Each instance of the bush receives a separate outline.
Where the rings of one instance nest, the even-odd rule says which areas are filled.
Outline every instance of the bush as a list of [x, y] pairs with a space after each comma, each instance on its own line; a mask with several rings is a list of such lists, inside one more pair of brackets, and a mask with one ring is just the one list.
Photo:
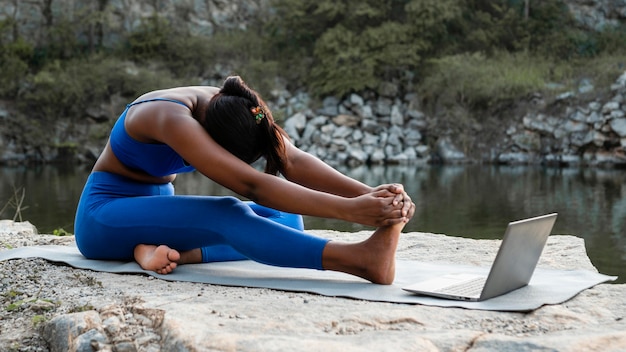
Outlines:
[[431, 61], [432, 68], [431, 72], [423, 81], [420, 89], [424, 95], [434, 98], [438, 104], [448, 105], [461, 104], [470, 108], [487, 108], [496, 103], [515, 99], [530, 93], [544, 90], [546, 80], [553, 79], [559, 81], [566, 77], [567, 73], [556, 67], [547, 60], [533, 58], [526, 54], [516, 54], [500, 53], [492, 57], [487, 57], [483, 54], [476, 53], [451, 56]]
[[244, 31], [238, 30], [220, 32], [205, 40], [206, 52], [206, 66], [204, 71], [205, 75], [215, 77], [219, 85], [226, 75], [240, 75], [252, 87], [264, 96], [268, 96], [270, 92], [276, 85], [276, 80], [285, 73], [276, 59], [268, 40], [261, 29]]
[[0, 57], [0, 67], [2, 67], [3, 74], [0, 77], [0, 96], [10, 98], [14, 98], [17, 96], [21, 81], [28, 73], [28, 64], [15, 55], [2, 53]]
[[571, 78], [574, 85], [579, 79], [586, 78], [590, 78], [595, 86], [607, 89], [614, 83], [617, 78], [626, 71], [626, 55], [622, 54], [613, 54], [607, 53], [605, 54], [601, 54], [589, 59], [581, 59], [572, 63], [573, 71]]
[[214, 79], [220, 83], [228, 75], [237, 74], [253, 84], [257, 90], [267, 94], [274, 86], [276, 77], [280, 75], [278, 62], [272, 59], [271, 48], [262, 32], [261, 23], [252, 23], [253, 30], [230, 30], [217, 32], [210, 36], [194, 35], [183, 29], [175, 26], [167, 20], [156, 15], [145, 20], [139, 28], [128, 37], [128, 52], [121, 53], [141, 65], [157, 66], [171, 72], [172, 76], [189, 81], [200, 77]]
[[344, 0], [340, 1], [326, 0], [281, 0], [276, 3], [277, 10], [276, 23], [272, 25], [272, 42], [276, 48], [290, 55], [286, 57], [297, 63], [293, 69], [292, 77], [299, 79], [301, 84], [318, 96], [329, 95], [341, 96], [348, 93], [377, 88], [381, 81], [396, 79], [417, 68], [424, 54], [432, 50], [446, 33], [446, 22], [460, 14], [458, 2], [451, 0], [414, 0], [408, 1], [392, 0], [380, 1]]
[[21, 38], [14, 38], [10, 41], [8, 33], [12, 32], [15, 24], [12, 20], [4, 20], [0, 22], [0, 67], [2, 67], [0, 78], [0, 97], [4, 97], [12, 99], [17, 95], [22, 79], [29, 73], [29, 63], [33, 60], [33, 46]]
[[20, 96], [19, 105], [24, 112], [28, 111], [31, 118], [46, 120], [55, 120], [59, 118], [65, 118], [76, 119], [82, 117], [85, 110], [90, 106], [107, 101], [115, 94], [132, 97], [136, 96], [150, 90], [177, 85], [179, 81], [174, 79], [167, 70], [150, 67], [139, 68], [132, 63], [116, 59], [97, 56], [93, 56], [87, 59], [79, 59], [63, 63], [58, 61], [48, 65], [27, 80], [28, 86]]
[[87, 116], [86, 111], [89, 107], [96, 106], [110, 102], [112, 96], [119, 95], [132, 99], [150, 90], [180, 85], [191, 84], [191, 82], [177, 80], [172, 77], [169, 71], [152, 67], [137, 67], [132, 63], [111, 58], [95, 56], [86, 59], [79, 59], [63, 63], [59, 61], [47, 65], [39, 72], [25, 79], [25, 84], [17, 100], [18, 114], [25, 117], [15, 121], [13, 128], [20, 133], [15, 134], [25, 144], [38, 148], [55, 145], [61, 141], [50, 139], [50, 129], [59, 119], [70, 122], [66, 132], [72, 133], [73, 123]]
[[316, 43], [315, 54], [317, 61], [310, 75], [311, 79], [310, 86], [318, 95], [325, 95], [332, 94], [340, 96], [353, 91], [359, 91], [375, 87], [377, 82], [375, 73], [376, 61], [362, 45], [361, 37], [340, 25], [330, 30], [326, 31]]
[[620, 26], [614, 27], [607, 27], [602, 32], [594, 33], [597, 46], [598, 50], [598, 54], [621, 55], [622, 57], [626, 56], [626, 23], [622, 23]]

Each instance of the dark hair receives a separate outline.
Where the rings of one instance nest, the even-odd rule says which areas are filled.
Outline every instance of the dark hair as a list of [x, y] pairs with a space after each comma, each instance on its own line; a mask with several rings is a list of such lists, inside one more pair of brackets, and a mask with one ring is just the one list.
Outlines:
[[[283, 171], [285, 160], [285, 147], [283, 137], [287, 136], [286, 132], [276, 124], [269, 109], [258, 93], [248, 87], [244, 81], [238, 76], [230, 76], [225, 80], [220, 92], [212, 97], [207, 108], [203, 126], [213, 139], [228, 151], [246, 163], [250, 164], [263, 156], [266, 160], [265, 172], [275, 175]], [[264, 116], [258, 123], [252, 110], [260, 106]]]

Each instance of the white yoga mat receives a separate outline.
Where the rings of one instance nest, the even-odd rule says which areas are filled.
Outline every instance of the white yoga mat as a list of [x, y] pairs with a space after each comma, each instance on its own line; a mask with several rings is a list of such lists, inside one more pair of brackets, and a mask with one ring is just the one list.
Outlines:
[[451, 264], [439, 264], [408, 260], [398, 260], [396, 266], [396, 279], [393, 285], [377, 285], [347, 274], [325, 271], [274, 267], [250, 261], [241, 261], [186, 265], [179, 266], [172, 274], [162, 275], [141, 269], [135, 262], [125, 262], [90, 260], [83, 257], [75, 246], [63, 246], [47, 245], [23, 247], [0, 252], [0, 260], [27, 258], [42, 258], [52, 262], [59, 262], [81, 269], [123, 274], [141, 274], [150, 275], [163, 280], [194, 282], [228, 286], [267, 288], [288, 291], [313, 293], [333, 297], [342, 297], [372, 301], [400, 303], [499, 311], [530, 311], [547, 304], [557, 304], [567, 301], [582, 291], [601, 283], [616, 280], [616, 276], [609, 276], [587, 270], [556, 270], [537, 268], [529, 285], [501, 296], [481, 302], [468, 302], [448, 300], [417, 295], [406, 292], [400, 288], [420, 280], [459, 270], [470, 273], [486, 273], [489, 268]]

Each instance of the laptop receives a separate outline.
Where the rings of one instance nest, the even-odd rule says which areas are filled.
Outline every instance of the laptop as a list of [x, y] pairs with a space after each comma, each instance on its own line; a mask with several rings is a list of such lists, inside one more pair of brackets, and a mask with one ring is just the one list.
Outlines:
[[481, 301], [498, 296], [528, 285], [557, 217], [556, 213], [545, 215], [509, 223], [497, 254], [489, 272], [488, 276], [464, 273], [452, 273], [412, 284], [402, 288], [413, 293], [455, 300], [472, 301]]

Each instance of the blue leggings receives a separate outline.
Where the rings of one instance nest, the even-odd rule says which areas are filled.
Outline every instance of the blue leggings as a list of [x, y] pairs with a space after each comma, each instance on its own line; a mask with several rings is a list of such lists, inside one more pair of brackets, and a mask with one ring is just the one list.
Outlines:
[[278, 211], [249, 202], [243, 202], [234, 197], [226, 196], [200, 196], [174, 195], [173, 184], [148, 184], [136, 182], [115, 174], [104, 172], [93, 172], [88, 178], [78, 205], [75, 222], [75, 238], [80, 251], [86, 258], [106, 260], [134, 260], [133, 251], [138, 244], [166, 245], [179, 251], [201, 248], [203, 262], [249, 259], [275, 266], [322, 269], [322, 252], [328, 240], [303, 233], [302, 216]]

